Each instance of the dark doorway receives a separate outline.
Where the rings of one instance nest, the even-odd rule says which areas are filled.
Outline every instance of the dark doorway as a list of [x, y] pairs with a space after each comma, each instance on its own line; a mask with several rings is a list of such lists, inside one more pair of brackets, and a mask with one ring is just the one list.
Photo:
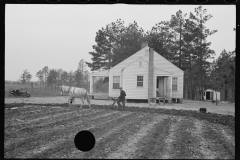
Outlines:
[[210, 100], [210, 92], [206, 92], [206, 100]]

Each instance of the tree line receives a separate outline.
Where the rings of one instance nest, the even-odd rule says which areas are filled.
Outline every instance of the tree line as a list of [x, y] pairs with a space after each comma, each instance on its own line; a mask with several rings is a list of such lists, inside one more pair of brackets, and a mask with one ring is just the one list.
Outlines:
[[[67, 72], [62, 69], [49, 69], [48, 66], [44, 66], [42, 69], [37, 72], [35, 76], [38, 77], [40, 85], [41, 88], [45, 89], [47, 88], [56, 89], [57, 86], [63, 85], [67, 85], [71, 86], [80, 87], [88, 89], [88, 78], [89, 80], [88, 74], [89, 74], [87, 70], [86, 69], [86, 65], [84, 59], [81, 59], [76, 70], [74, 72], [72, 71]], [[32, 78], [32, 75], [27, 70], [24, 70], [20, 77], [20, 79], [21, 83], [27, 85], [32, 86], [34, 82], [30, 82]]]
[[[149, 47], [154, 48], [155, 51], [178, 67], [184, 71], [184, 98], [189, 99], [194, 99], [203, 100], [204, 90], [209, 88], [222, 91], [224, 88], [225, 100], [234, 99], [235, 77], [235, 51], [228, 52], [223, 50], [219, 58], [210, 63], [207, 59], [214, 59], [215, 51], [210, 48], [211, 42], [207, 42], [207, 38], [213, 34], [217, 33], [217, 30], [211, 30], [206, 27], [206, 23], [213, 17], [211, 14], [207, 14], [207, 10], [199, 6], [195, 8], [194, 13], [190, 12], [189, 14], [184, 13], [180, 10], [170, 17], [169, 21], [161, 21], [154, 26], [153, 26], [151, 30], [146, 32], [140, 27], [138, 25], [136, 21], [126, 26], [124, 21], [118, 18], [116, 22], [112, 22], [99, 30], [96, 34], [95, 40], [96, 44], [92, 46], [94, 51], [88, 53], [92, 56], [92, 62], [87, 62], [88, 67], [90, 67], [92, 71], [99, 71], [111, 68], [141, 49], [141, 43], [144, 39], [148, 41]], [[229, 91], [233, 93], [228, 98], [229, 92]]]

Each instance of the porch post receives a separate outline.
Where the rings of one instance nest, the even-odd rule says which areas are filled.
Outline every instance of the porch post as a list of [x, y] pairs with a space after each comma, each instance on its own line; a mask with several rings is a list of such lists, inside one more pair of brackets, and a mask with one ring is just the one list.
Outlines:
[[170, 96], [172, 99], [172, 76], [170, 76]]
[[93, 92], [93, 77], [94, 76], [90, 75], [90, 94], [94, 93]]

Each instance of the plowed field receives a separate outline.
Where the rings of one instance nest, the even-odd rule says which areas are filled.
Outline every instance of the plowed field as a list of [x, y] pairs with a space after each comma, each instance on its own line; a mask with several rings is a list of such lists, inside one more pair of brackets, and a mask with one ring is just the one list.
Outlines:
[[[130, 108], [122, 111], [101, 107], [96, 105], [89, 109], [89, 108], [66, 107], [66, 105], [28, 104], [5, 104], [5, 123], [4, 146], [4, 158], [95, 158], [146, 158], [150, 159], [173, 158], [186, 158], [191, 159], [195, 158], [206, 159], [235, 159], [235, 126], [234, 128], [235, 118], [232, 116], [223, 116], [217, 115], [183, 111], [152, 110], [146, 109]], [[88, 130], [92, 132], [97, 140], [95, 146], [90, 152], [82, 152], [77, 149], [74, 144], [74, 137], [80, 130]]]

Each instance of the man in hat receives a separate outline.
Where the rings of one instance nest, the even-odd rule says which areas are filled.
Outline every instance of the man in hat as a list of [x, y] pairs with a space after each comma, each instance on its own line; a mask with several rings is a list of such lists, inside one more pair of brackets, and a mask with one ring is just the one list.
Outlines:
[[[120, 97], [119, 95], [117, 103], [119, 107], [120, 110], [120, 108], [123, 109], [125, 108], [125, 98], [126, 94], [124, 90], [123, 91], [122, 87], [119, 87], [120, 91]], [[121, 103], [120, 102], [122, 102], [122, 106]]]
[[[119, 109], [124, 109], [125, 107], [125, 98], [126, 94], [124, 90], [123, 91], [122, 87], [119, 87], [120, 91], [120, 95], [116, 101], [115, 99], [113, 105], [112, 103], [112, 108], [115, 103], [117, 100], [117, 103], [119, 107]], [[122, 106], [120, 102], [122, 102], [123, 105]]]

